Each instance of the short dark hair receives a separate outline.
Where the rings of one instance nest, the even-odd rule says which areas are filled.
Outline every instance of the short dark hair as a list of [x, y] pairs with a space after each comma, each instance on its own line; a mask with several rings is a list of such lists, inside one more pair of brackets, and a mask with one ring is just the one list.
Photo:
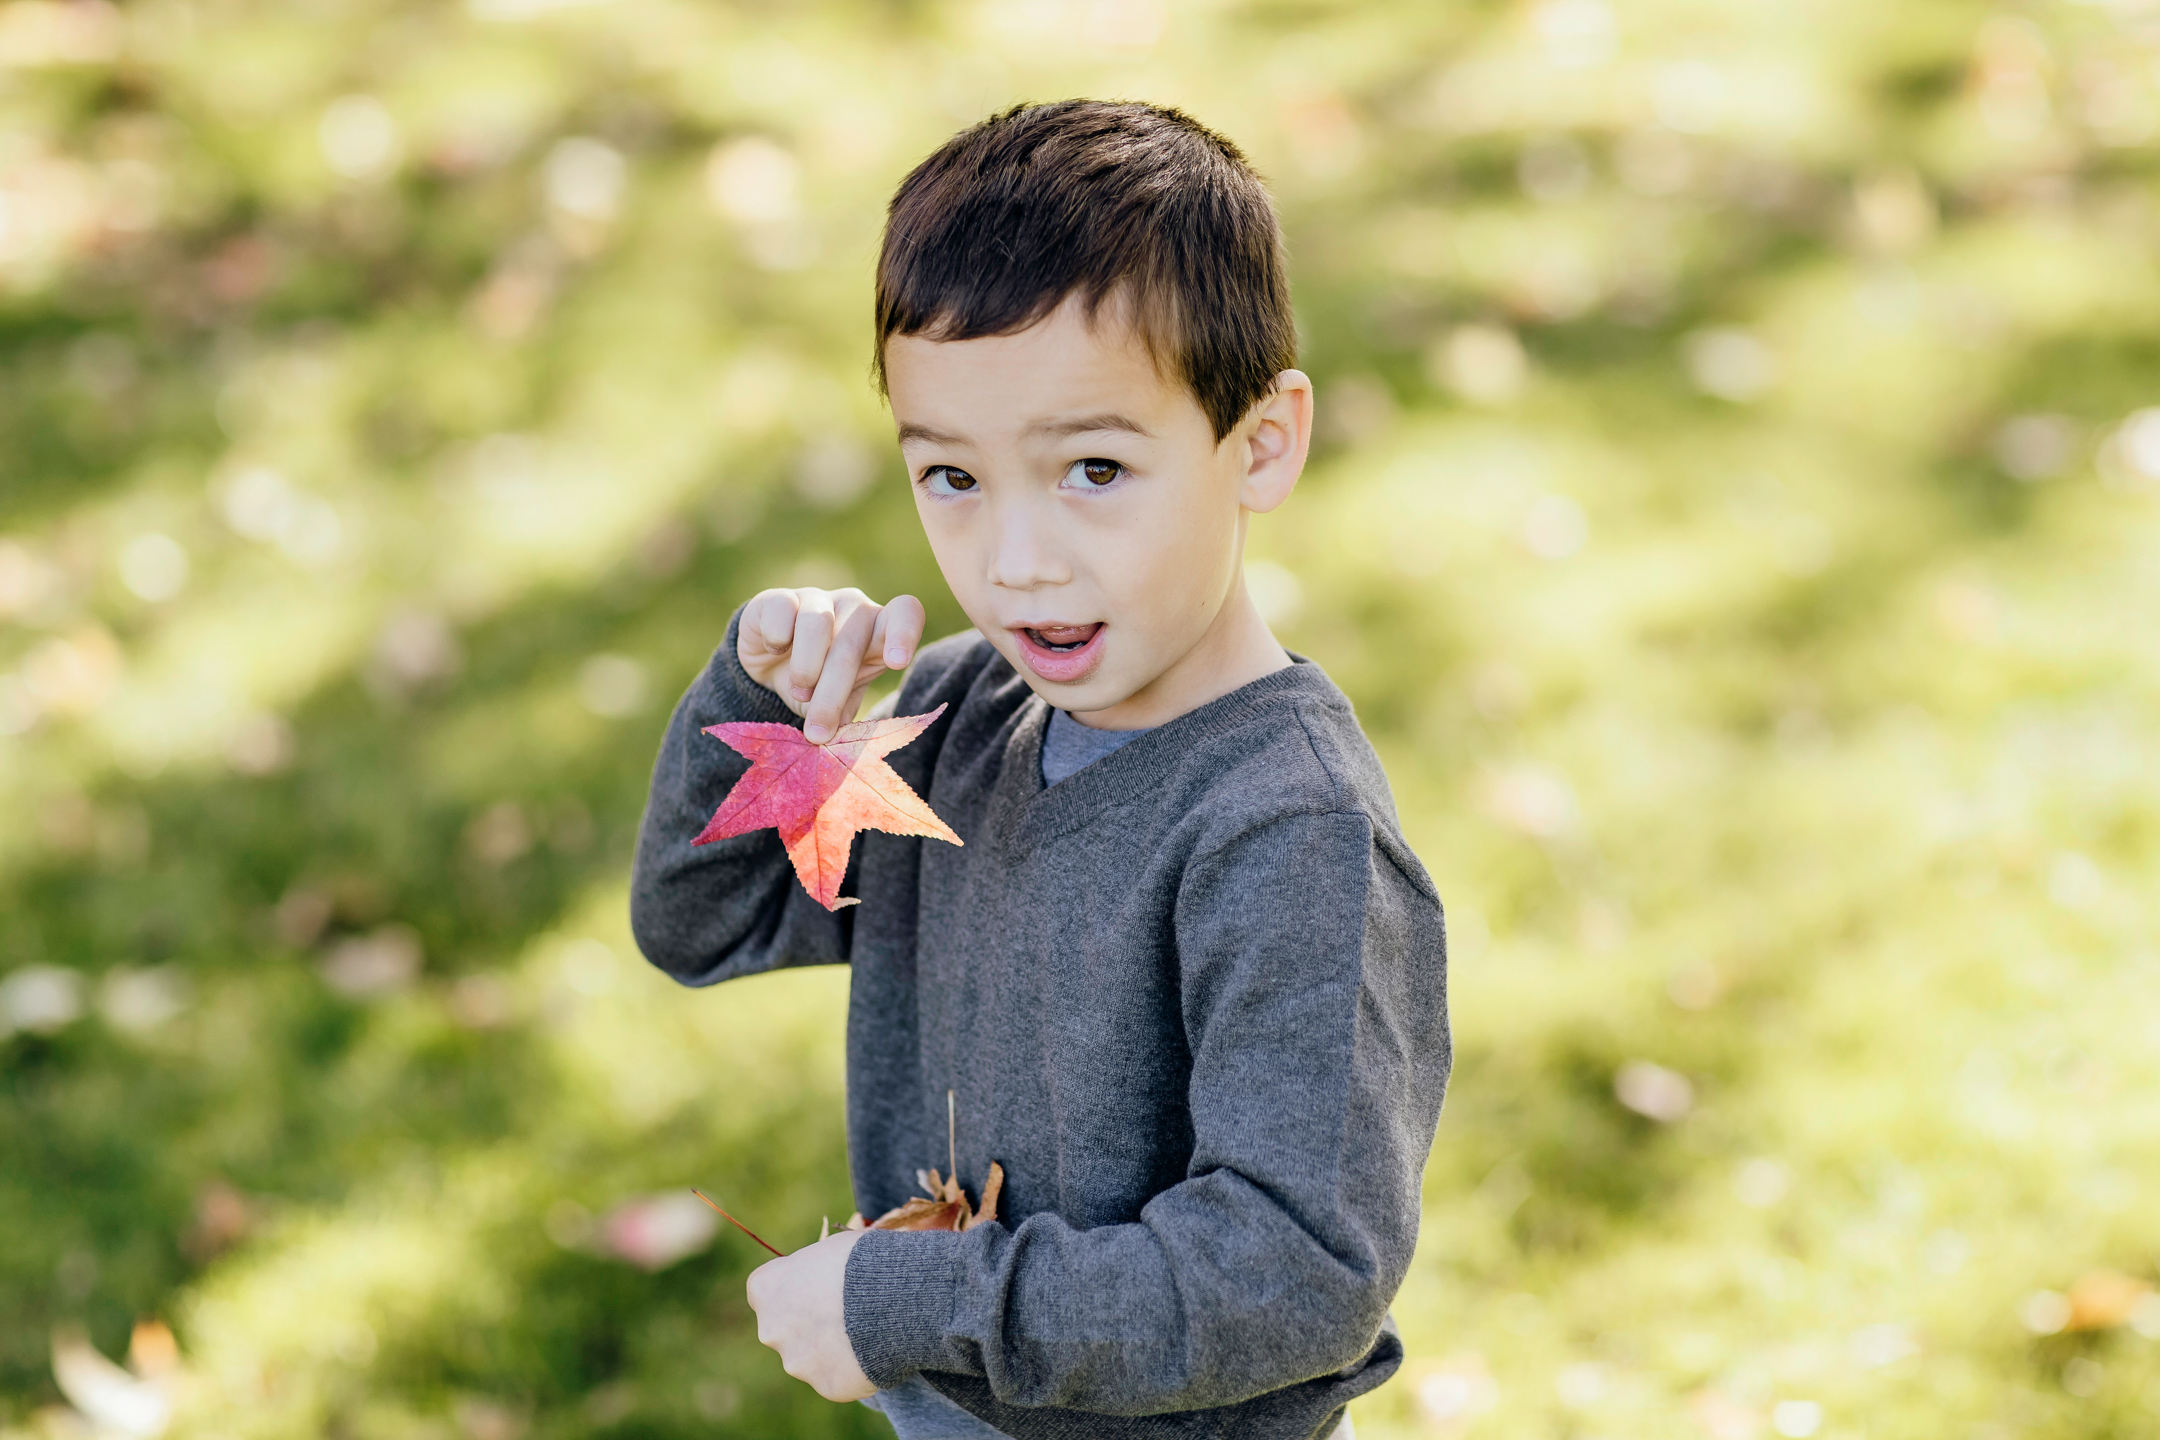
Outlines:
[[1296, 335], [1279, 225], [1266, 187], [1232, 142], [1177, 110], [1152, 104], [1070, 100], [1014, 107], [955, 135], [905, 177], [891, 203], [877, 270], [875, 375], [885, 390], [885, 346], [894, 335], [953, 340], [1012, 334], [1040, 320], [1071, 294], [1081, 295], [1091, 321], [1106, 300], [1117, 296], [1156, 363], [1188, 384], [1220, 441], [1296, 360]]

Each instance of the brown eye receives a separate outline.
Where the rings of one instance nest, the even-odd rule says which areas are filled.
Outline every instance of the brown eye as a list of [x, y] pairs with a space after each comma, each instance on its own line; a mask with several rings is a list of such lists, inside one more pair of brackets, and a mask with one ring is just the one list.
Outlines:
[[1108, 485], [1124, 473], [1124, 468], [1116, 462], [1100, 459], [1088, 459], [1080, 463], [1083, 476], [1090, 484], [1099, 487]]
[[949, 495], [968, 493], [977, 488], [977, 480], [966, 472], [950, 466], [935, 466], [924, 473], [922, 484], [934, 494]]

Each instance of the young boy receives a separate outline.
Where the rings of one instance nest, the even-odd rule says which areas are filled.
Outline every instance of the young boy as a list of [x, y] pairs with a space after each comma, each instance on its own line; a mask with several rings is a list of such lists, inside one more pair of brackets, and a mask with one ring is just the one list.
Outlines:
[[[1239, 569], [1248, 516], [1283, 504], [1304, 466], [1312, 420], [1271, 200], [1234, 146], [1177, 112], [1147, 105], [1072, 102], [1019, 108], [959, 134], [906, 178], [893, 201], [877, 275], [877, 361], [933, 554], [975, 631], [920, 648], [924, 608], [905, 595], [881, 606], [856, 591], [770, 590], [750, 599], [675, 712], [656, 767], [632, 888], [634, 933], [650, 960], [696, 987], [784, 966], [850, 963], [848, 1134], [858, 1208], [873, 1217], [905, 1201], [947, 1152], [948, 1090], [956, 1096], [958, 1170], [973, 1188], [996, 1160], [1006, 1175], [997, 1220], [962, 1232], [846, 1231], [761, 1267], [748, 1283], [761, 1339], [827, 1399], [870, 1399], [904, 1436], [1313, 1438], [1349, 1432], [1343, 1409], [1401, 1363], [1387, 1309], [1413, 1255], [1422, 1172], [1450, 1070], [1442, 912], [1431, 882], [1401, 837], [1384, 775], [1346, 700], [1314, 664], [1283, 651], [1245, 593]], [[965, 843], [864, 833], [848, 874], [861, 906], [828, 913], [799, 887], [774, 830], [691, 847], [747, 762], [699, 729], [723, 721], [800, 722], [809, 741], [829, 741], [878, 675], [910, 666], [895, 709], [945, 714], [889, 762]]]

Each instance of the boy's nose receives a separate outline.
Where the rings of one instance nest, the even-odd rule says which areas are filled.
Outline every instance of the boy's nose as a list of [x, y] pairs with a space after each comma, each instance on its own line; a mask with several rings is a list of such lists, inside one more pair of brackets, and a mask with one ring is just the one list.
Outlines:
[[1056, 518], [1050, 506], [1019, 502], [1000, 506], [993, 520], [992, 548], [986, 578], [997, 587], [1023, 591], [1069, 582], [1072, 573], [1062, 554], [1053, 528]]

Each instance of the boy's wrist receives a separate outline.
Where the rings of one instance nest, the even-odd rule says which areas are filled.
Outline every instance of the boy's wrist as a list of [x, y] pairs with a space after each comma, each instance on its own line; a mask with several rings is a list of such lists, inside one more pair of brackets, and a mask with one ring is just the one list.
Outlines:
[[865, 1231], [848, 1258], [843, 1293], [845, 1327], [858, 1363], [870, 1381], [881, 1389], [889, 1388], [926, 1369], [964, 1369], [965, 1361], [948, 1342], [961, 1234], [950, 1232]]

